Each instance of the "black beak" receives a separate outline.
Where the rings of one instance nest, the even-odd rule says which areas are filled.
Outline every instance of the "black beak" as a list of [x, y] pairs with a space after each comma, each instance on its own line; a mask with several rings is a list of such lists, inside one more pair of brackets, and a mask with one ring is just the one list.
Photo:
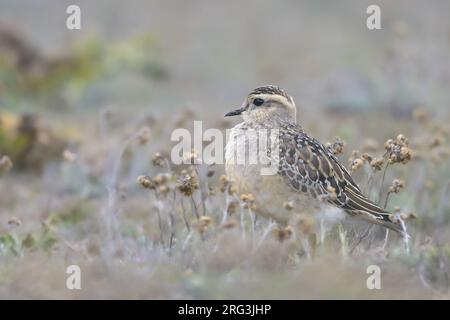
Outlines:
[[242, 114], [245, 110], [244, 108], [239, 108], [239, 109], [232, 111], [226, 114], [225, 117], [234, 116]]

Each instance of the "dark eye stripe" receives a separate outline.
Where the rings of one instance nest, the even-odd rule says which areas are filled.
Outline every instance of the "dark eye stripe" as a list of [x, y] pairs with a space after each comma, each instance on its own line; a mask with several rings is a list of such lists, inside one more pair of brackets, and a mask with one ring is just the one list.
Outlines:
[[253, 100], [253, 104], [256, 106], [261, 106], [264, 102], [264, 100], [260, 98], [256, 98]]

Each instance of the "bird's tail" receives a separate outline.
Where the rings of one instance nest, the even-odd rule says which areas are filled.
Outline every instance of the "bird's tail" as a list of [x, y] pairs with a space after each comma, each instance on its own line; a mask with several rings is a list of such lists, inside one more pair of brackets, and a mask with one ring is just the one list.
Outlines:
[[405, 224], [399, 214], [393, 214], [370, 201], [360, 193], [352, 190], [346, 190], [347, 201], [344, 208], [350, 215], [362, 218], [367, 221], [376, 224], [381, 225], [398, 233], [406, 240], [410, 238], [407, 232]]

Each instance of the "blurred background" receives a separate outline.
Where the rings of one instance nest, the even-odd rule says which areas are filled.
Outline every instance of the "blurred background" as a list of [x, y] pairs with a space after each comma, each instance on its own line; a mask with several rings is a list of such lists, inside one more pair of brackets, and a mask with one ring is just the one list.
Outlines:
[[[175, 276], [168, 275], [170, 286], [145, 273], [149, 285], [134, 293], [125, 286], [116, 296], [106, 289], [109, 284], [134, 283], [125, 277], [126, 271], [113, 271], [106, 277], [97, 275], [105, 260], [103, 231], [123, 244], [119, 253], [111, 249], [106, 256], [128, 261], [170, 261], [155, 257], [154, 249], [132, 255], [142, 249], [142, 241], [152, 239], [156, 222], [147, 194], [135, 183], [138, 175], [159, 173], [150, 162], [156, 151], [166, 156], [170, 154], [170, 132], [177, 127], [191, 127], [193, 120], [204, 120], [204, 127], [230, 128], [236, 121], [222, 118], [224, 114], [240, 104], [250, 90], [260, 85], [273, 84], [284, 88], [297, 101], [297, 121], [322, 142], [332, 141], [336, 135], [347, 142], [342, 161], [346, 164], [352, 150], [374, 149], [378, 156], [383, 155], [383, 142], [401, 133], [409, 137], [417, 156], [411, 167], [399, 165], [389, 172], [386, 186], [396, 176], [406, 180], [407, 189], [390, 204], [417, 213], [415, 247], [432, 250], [418, 253], [406, 270], [420, 270], [416, 283], [407, 286], [428, 288], [426, 297], [448, 297], [448, 251], [450, 212], [447, 199], [450, 174], [448, 162], [448, 126], [450, 103], [450, 1], [422, 1], [416, 0], [376, 1], [381, 8], [381, 30], [368, 30], [366, 8], [374, 1], [199, 1], [118, 1], [0, 0], [0, 152], [2, 171], [0, 175], [0, 297], [52, 298], [89, 297], [199, 298], [207, 296], [233, 298], [233, 282], [221, 294], [213, 288], [221, 283], [218, 279], [195, 287], [205, 279], [204, 274], [186, 287], [183, 283], [186, 270], [189, 275], [197, 270], [189, 263], [173, 268]], [[63, 284], [65, 275], [60, 267], [73, 260], [90, 265], [89, 274], [103, 290], [74, 293], [58, 287], [59, 278]], [[335, 283], [332, 291], [326, 284], [311, 295], [280, 285], [279, 294], [273, 293], [260, 297], [368, 297], [360, 287], [345, 292]], [[68, 30], [66, 9], [71, 3], [81, 7], [81, 30]], [[414, 292], [405, 293], [405, 286], [397, 284], [395, 277], [391, 290], [375, 297], [417, 297]], [[36, 261], [57, 274], [54, 279], [46, 278], [44, 271], [36, 271]], [[27, 285], [34, 281], [28, 270], [33, 270], [43, 281], [31, 288]], [[135, 283], [141, 284], [142, 269], [132, 270]], [[256, 282], [247, 283], [248, 297], [252, 298]], [[292, 278], [277, 279], [289, 287]], [[365, 180], [367, 169], [356, 178]], [[104, 218], [112, 210], [114, 219]], [[129, 139], [137, 134], [138, 143]]]

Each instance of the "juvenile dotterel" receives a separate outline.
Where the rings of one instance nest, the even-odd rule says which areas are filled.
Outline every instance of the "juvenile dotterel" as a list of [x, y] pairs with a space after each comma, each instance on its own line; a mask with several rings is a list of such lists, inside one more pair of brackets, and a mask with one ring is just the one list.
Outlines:
[[[264, 86], [255, 89], [249, 94], [240, 108], [225, 115], [232, 116], [241, 115], [244, 121], [233, 128], [226, 149], [226, 170], [228, 177], [235, 181], [240, 193], [251, 193], [255, 195], [257, 211], [280, 222], [286, 223], [291, 219], [292, 211], [283, 209], [283, 203], [293, 200], [303, 213], [308, 213], [322, 211], [331, 208], [337, 208], [354, 217], [360, 217], [372, 223], [381, 225], [407, 236], [403, 224], [394, 219], [392, 214], [372, 202], [363, 194], [346, 169], [338, 160], [334, 154], [317, 140], [311, 137], [295, 122], [296, 109], [294, 101], [285, 91], [275, 86]], [[244, 153], [248, 155], [248, 147], [259, 143], [248, 138], [239, 140], [235, 138], [244, 135], [248, 135], [249, 129], [270, 131], [275, 132], [278, 138], [276, 164], [276, 172], [272, 175], [261, 175], [261, 168], [268, 166], [260, 164], [238, 163], [236, 155]], [[266, 157], [273, 162], [275, 152], [260, 151], [259, 159]]]

